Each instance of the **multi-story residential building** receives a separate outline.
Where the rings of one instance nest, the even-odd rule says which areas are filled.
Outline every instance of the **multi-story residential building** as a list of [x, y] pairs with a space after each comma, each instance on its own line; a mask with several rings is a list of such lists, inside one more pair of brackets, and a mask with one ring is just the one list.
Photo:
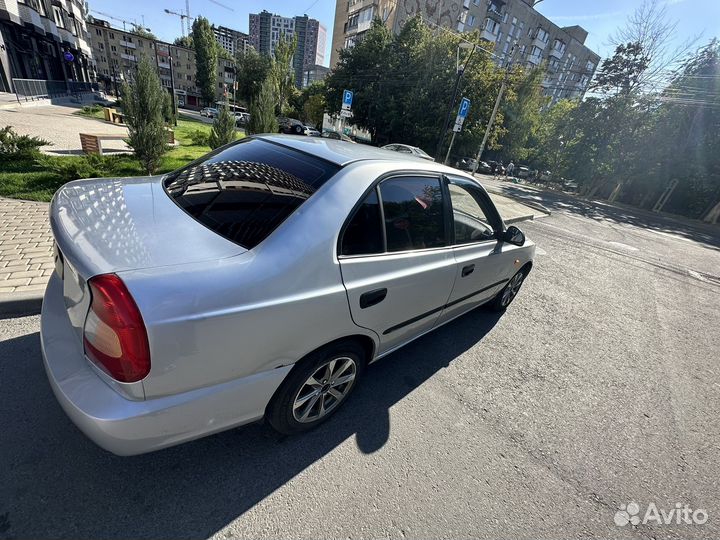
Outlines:
[[[96, 64], [98, 81], [105, 86], [105, 90], [114, 92], [115, 88], [127, 80], [132, 80], [140, 55], [147, 55], [155, 62], [162, 85], [169, 90], [174, 86], [178, 104], [185, 107], [198, 108], [202, 106], [200, 89], [196, 85], [196, 62], [194, 49], [183, 47], [153, 39], [131, 32], [112, 27], [107, 21], [91, 18], [88, 23], [91, 39], [91, 45]], [[233, 62], [220, 58], [218, 62], [218, 83], [216, 91], [216, 98], [224, 101], [226, 89], [231, 96], [233, 83], [235, 79]]]
[[308, 86], [314, 82], [323, 80], [328, 74], [330, 70], [330, 68], [320, 65], [316, 65], [309, 67], [303, 71], [302, 88], [304, 88]]
[[92, 78], [93, 67], [85, 20], [86, 10], [85, 2], [79, 0], [0, 0], [0, 91], [8, 92], [16, 90], [12, 79], [39, 79], [43, 80], [89, 82]]
[[213, 26], [213, 30], [216, 40], [220, 47], [232, 55], [235, 55], [236, 52], [245, 52], [249, 46], [249, 35], [239, 31], [222, 26], [217, 27]]
[[518, 63], [528, 66], [546, 66], [546, 76], [543, 82], [545, 93], [554, 99], [583, 97], [600, 59], [598, 55], [584, 45], [588, 33], [580, 26], [560, 27], [534, 9], [537, 0], [451, 0], [445, 3], [442, 10], [436, 9], [436, 3], [413, 0], [337, 0], [331, 58], [331, 67], [339, 60], [339, 50], [351, 47], [363, 38], [374, 17], [378, 16], [396, 34], [408, 19], [419, 14], [428, 25], [435, 27], [441, 27], [453, 32], [468, 32], [479, 31], [481, 38], [494, 43], [494, 57], [499, 64]]
[[297, 45], [293, 60], [296, 85], [301, 88], [303, 79], [303, 73], [316, 65], [324, 63], [327, 31], [319, 21], [307, 17], [307, 15], [292, 17], [284, 17], [264, 11], [258, 14], [249, 14], [250, 43], [259, 53], [270, 55], [274, 55], [276, 46], [281, 37], [291, 40], [297, 36]]

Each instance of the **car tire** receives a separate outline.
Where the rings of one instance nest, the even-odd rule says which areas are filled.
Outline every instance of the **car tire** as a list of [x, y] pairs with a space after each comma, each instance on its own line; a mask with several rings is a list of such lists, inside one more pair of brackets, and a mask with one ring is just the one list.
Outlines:
[[[352, 341], [341, 341], [315, 351], [296, 364], [275, 393], [266, 410], [266, 419], [275, 430], [283, 434], [290, 435], [310, 430], [324, 422], [336, 412], [346, 401], [363, 373], [366, 361], [364, 349], [357, 343]], [[333, 379], [345, 381], [333, 384]]]
[[523, 267], [509, 280], [503, 288], [486, 306], [493, 311], [500, 312], [504, 312], [516, 297], [523, 283], [529, 272], [529, 267]]
[[292, 130], [295, 134], [299, 135], [303, 133], [303, 130], [301, 126], [297, 125], [296, 125], [294, 126], [293, 126]]

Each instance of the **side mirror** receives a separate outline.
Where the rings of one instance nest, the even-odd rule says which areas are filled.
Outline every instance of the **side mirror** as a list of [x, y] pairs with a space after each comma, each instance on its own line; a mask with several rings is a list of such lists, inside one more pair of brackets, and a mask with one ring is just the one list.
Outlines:
[[503, 241], [511, 244], [519, 246], [523, 246], [525, 242], [525, 235], [520, 229], [515, 226], [511, 225], [506, 230], [503, 234]]

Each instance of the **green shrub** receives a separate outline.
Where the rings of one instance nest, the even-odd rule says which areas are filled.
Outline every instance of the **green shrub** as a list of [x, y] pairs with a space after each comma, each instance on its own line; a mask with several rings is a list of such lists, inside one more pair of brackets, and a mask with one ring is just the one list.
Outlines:
[[98, 104], [89, 105], [83, 106], [79, 114], [86, 116], [94, 116], [102, 110], [102, 106]]
[[91, 154], [86, 156], [68, 157], [62, 157], [41, 155], [36, 159], [36, 163], [45, 170], [53, 173], [57, 175], [65, 182], [78, 179], [103, 177], [112, 176], [114, 171], [117, 160], [117, 156], [102, 156], [95, 154]]
[[189, 132], [188, 136], [192, 142], [193, 145], [198, 146], [209, 146], [209, 132], [204, 130], [196, 129]]
[[13, 130], [11, 126], [6, 126], [0, 129], [0, 160], [17, 159], [32, 157], [39, 155], [39, 147], [52, 144], [48, 141], [36, 137], [32, 137], [25, 135], [19, 135]]
[[208, 142], [210, 147], [213, 149], [223, 146], [235, 140], [236, 136], [235, 125], [235, 116], [230, 112], [228, 107], [224, 106], [220, 110], [214, 119], [212, 130], [209, 135]]

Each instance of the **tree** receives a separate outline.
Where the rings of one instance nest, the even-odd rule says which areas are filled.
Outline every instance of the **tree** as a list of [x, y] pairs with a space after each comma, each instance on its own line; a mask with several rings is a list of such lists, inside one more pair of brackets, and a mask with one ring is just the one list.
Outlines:
[[503, 159], [527, 162], [532, 152], [531, 147], [535, 142], [541, 122], [541, 111], [550, 99], [544, 95], [541, 84], [545, 75], [544, 69], [540, 68], [527, 70], [521, 69], [516, 70], [510, 82], [515, 91], [512, 99], [506, 100], [504, 109], [505, 125], [506, 132], [499, 142]]
[[635, 88], [646, 91], [651, 91], [668, 81], [670, 73], [681, 64], [683, 60], [696, 44], [699, 37], [691, 37], [675, 46], [678, 22], [669, 20], [667, 13], [667, 3], [659, 0], [644, 0], [642, 4], [631, 14], [625, 25], [619, 28], [610, 36], [609, 44], [618, 48], [623, 45], [634, 44], [642, 53], [643, 59], [647, 64], [645, 69], [640, 72], [635, 84]]
[[269, 76], [262, 84], [259, 93], [251, 103], [250, 110], [250, 119], [247, 128], [248, 134], [265, 133], [276, 133], [278, 130], [278, 125], [275, 113], [275, 106], [277, 99], [275, 93], [275, 85]]
[[172, 95], [169, 91], [165, 92], [163, 104], [163, 118], [167, 125], [175, 125], [176, 121], [176, 111]]
[[[353, 90], [353, 123], [370, 131], [373, 141], [379, 145], [400, 141], [433, 151], [436, 146], [440, 130], [446, 116], [456, 77], [456, 56], [460, 38], [452, 33], [434, 32], [424, 24], [419, 16], [406, 22], [399, 34], [393, 36], [378, 17], [373, 21], [363, 40], [352, 48], [340, 51], [340, 61], [325, 80], [327, 108], [334, 113], [340, 110], [343, 89]], [[472, 103], [468, 116], [455, 144], [458, 153], [475, 153], [481, 141], [505, 72], [492, 62], [490, 44], [480, 40], [479, 33], [464, 34], [462, 39], [476, 44], [476, 49], [464, 72], [458, 96], [468, 97]], [[489, 147], [493, 147], [503, 132], [503, 114], [501, 110], [489, 141]], [[507, 94], [508, 99], [513, 99], [514, 91], [511, 87]]]
[[241, 52], [236, 56], [236, 68], [238, 88], [236, 95], [237, 99], [247, 104], [251, 103], [260, 90], [262, 83], [268, 76], [271, 64], [271, 58], [266, 55], [261, 55], [253, 48], [249, 48], [247, 51]]
[[218, 47], [210, 24], [206, 18], [200, 16], [195, 19], [192, 29], [193, 41], [195, 51], [197, 71], [196, 76], [197, 84], [200, 89], [203, 100], [207, 103], [211, 103], [215, 101], [217, 82], [217, 77]]
[[297, 45], [297, 36], [293, 37], [292, 41], [288, 41], [282, 34], [276, 46], [270, 72], [275, 89], [278, 102], [278, 112], [284, 115], [288, 103], [295, 90], [294, 82], [295, 78], [295, 74], [292, 65], [292, 61]]
[[133, 23], [132, 26], [132, 33], [144, 38], [151, 40], [156, 40], [157, 38], [150, 30], [140, 25]]
[[184, 36], [176, 38], [173, 43], [176, 46], [180, 46], [188, 48], [194, 48], [194, 44], [193, 40], [192, 33], [188, 36]]
[[230, 112], [229, 107], [223, 105], [214, 119], [212, 129], [209, 138], [208, 143], [211, 149], [214, 149], [234, 141], [236, 136], [235, 127], [235, 120], [234, 115]]
[[123, 110], [129, 133], [127, 143], [132, 148], [148, 174], [152, 174], [158, 166], [161, 157], [167, 150], [167, 134], [165, 130], [163, 116], [163, 108], [166, 93], [162, 87], [154, 65], [144, 54], [139, 61], [137, 71], [132, 82], [123, 84]]
[[599, 92], [612, 93], [627, 96], [638, 90], [645, 74], [650, 64], [650, 58], [643, 48], [642, 44], [638, 42], [632, 42], [618, 45], [613, 56], [603, 61], [591, 88]]

